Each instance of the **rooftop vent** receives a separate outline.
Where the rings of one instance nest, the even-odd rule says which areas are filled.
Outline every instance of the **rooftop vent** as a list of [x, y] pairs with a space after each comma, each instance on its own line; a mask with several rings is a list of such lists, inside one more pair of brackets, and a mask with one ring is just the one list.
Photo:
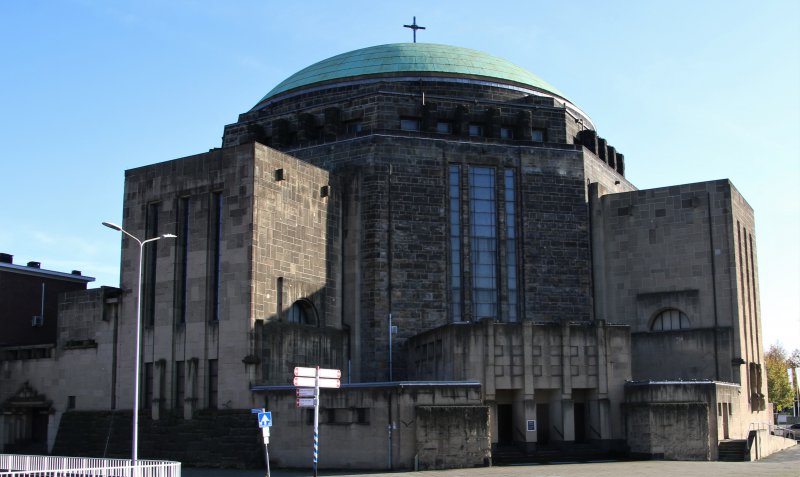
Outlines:
[[5, 253], [0, 253], [0, 263], [5, 263], [12, 264], [13, 262], [13, 255]]
[[82, 275], [82, 272], [79, 270], [72, 270], [71, 274], [73, 275], [80, 276]]
[[41, 262], [33, 261], [29, 261], [27, 264], [28, 267], [35, 268], [41, 268]]

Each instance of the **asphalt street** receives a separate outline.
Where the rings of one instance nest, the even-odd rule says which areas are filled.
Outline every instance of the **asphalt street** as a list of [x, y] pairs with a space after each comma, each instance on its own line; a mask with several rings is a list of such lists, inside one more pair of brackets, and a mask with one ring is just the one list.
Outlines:
[[[607, 462], [505, 466], [435, 471], [409, 472], [390, 472], [380, 471], [364, 472], [319, 470], [318, 476], [359, 477], [537, 477], [576, 477], [580, 476], [603, 477], [714, 477], [718, 476], [731, 477], [800, 477], [800, 446], [796, 446], [755, 462], [705, 462], [661, 461]], [[182, 477], [265, 477], [265, 470], [238, 470], [216, 469], [183, 468]], [[305, 477], [313, 475], [310, 469], [298, 470], [273, 469], [270, 477]]]

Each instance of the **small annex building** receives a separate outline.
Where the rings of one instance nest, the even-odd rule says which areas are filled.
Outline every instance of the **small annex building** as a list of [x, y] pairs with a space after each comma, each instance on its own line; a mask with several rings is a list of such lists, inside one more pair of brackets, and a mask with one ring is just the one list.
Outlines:
[[[322, 393], [319, 465], [324, 468], [402, 469], [480, 466], [510, 452], [532, 459], [554, 452], [611, 452], [670, 459], [717, 460], [720, 441], [748, 438], [750, 430], [771, 420], [766, 393], [753, 210], [728, 179], [639, 190], [625, 178], [628, 158], [601, 136], [592, 120], [562, 92], [525, 69], [489, 54], [453, 46], [406, 42], [365, 48], [325, 59], [285, 79], [225, 129], [221, 147], [196, 155], [126, 170], [123, 228], [143, 238], [171, 232], [178, 239], [152, 243], [144, 256], [141, 456], [200, 464], [260, 466], [262, 445], [250, 408], [270, 408], [274, 421], [270, 451], [274, 466], [308, 467], [312, 440], [309, 410], [296, 408], [291, 374], [295, 365], [342, 369], [342, 388]], [[59, 430], [50, 448], [73, 453], [105, 438], [123, 455], [132, 399], [133, 337], [131, 331], [135, 314], [138, 245], [123, 238], [119, 297], [115, 299], [114, 326], [81, 328], [102, 355], [115, 356], [112, 366], [62, 371], [93, 375], [96, 386], [73, 390], [70, 410], [63, 391], [44, 380], [30, 384], [53, 400]], [[24, 380], [15, 368], [5, 372], [0, 402]], [[90, 420], [99, 433], [80, 438], [74, 430]]]

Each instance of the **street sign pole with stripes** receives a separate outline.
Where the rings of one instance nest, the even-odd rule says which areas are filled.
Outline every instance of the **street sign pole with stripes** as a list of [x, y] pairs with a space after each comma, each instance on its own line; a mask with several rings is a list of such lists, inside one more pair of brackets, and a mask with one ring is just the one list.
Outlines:
[[340, 388], [341, 371], [337, 369], [322, 369], [318, 366], [314, 368], [306, 367], [295, 367], [293, 384], [297, 387], [296, 392], [297, 399], [296, 402], [297, 407], [314, 407], [313, 432], [313, 476], [318, 477], [319, 426], [319, 391], [321, 387], [330, 388]]

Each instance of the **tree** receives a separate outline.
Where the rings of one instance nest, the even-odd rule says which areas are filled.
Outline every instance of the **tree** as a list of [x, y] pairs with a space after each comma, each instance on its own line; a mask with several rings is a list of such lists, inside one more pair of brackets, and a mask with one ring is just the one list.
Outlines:
[[793, 403], [793, 395], [789, 380], [788, 373], [789, 365], [786, 353], [780, 344], [771, 346], [765, 355], [767, 374], [768, 395], [774, 406], [776, 411], [792, 407]]
[[791, 379], [791, 388], [793, 403], [797, 401], [798, 396], [800, 396], [800, 383], [798, 383], [798, 379], [800, 379], [800, 373], [797, 373], [796, 370], [800, 365], [800, 350], [795, 349], [792, 353], [787, 359], [787, 363], [789, 366], [790, 375]]

